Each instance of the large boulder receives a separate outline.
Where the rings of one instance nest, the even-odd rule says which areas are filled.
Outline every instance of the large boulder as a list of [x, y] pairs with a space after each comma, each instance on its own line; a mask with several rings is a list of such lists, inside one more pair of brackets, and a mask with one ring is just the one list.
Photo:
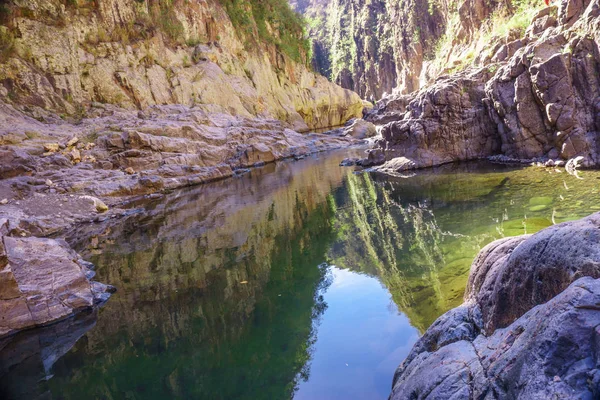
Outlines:
[[396, 371], [391, 399], [456, 399], [479, 398], [492, 399], [515, 398], [539, 399], [554, 398], [572, 398], [593, 399], [600, 395], [600, 212], [584, 219], [552, 226], [535, 234], [497, 240], [484, 248], [473, 262], [463, 305], [444, 314], [425, 332]]
[[[537, 306], [505, 328], [496, 330], [492, 336], [479, 335], [474, 339], [463, 339], [444, 344], [440, 348], [415, 353], [415, 348], [395, 374], [391, 399], [495, 399], [597, 399], [600, 394], [600, 310], [600, 279], [585, 277], [574, 282], [562, 293], [545, 304]], [[429, 330], [442, 334], [441, 325]]]
[[397, 172], [401, 170], [428, 167], [456, 161], [470, 160], [490, 156], [498, 151], [500, 145], [496, 131], [483, 102], [484, 94], [484, 85], [489, 76], [486, 69], [441, 80], [420, 93], [410, 102], [402, 119], [388, 123], [381, 128], [382, 139], [378, 140], [374, 149], [369, 152], [368, 160], [365, 164], [378, 164], [386, 162], [378, 169], [389, 172]]
[[483, 327], [486, 332], [492, 332], [497, 328], [506, 326], [535, 306], [546, 302], [563, 291], [575, 280], [586, 275], [600, 279], [600, 214], [594, 214], [581, 220], [551, 226], [531, 236], [523, 236], [495, 241], [484, 248], [473, 263], [465, 295], [466, 302], [474, 302], [480, 307], [483, 319]]
[[22, 330], [55, 322], [107, 300], [113, 287], [89, 280], [93, 275], [88, 263], [84, 261], [63, 241], [32, 237], [22, 237], [0, 236], [0, 338]]

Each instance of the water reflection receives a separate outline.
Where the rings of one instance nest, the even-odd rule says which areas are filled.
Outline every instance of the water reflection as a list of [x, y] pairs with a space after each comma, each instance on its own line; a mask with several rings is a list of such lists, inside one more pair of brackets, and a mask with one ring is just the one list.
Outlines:
[[[596, 210], [599, 172], [581, 172], [582, 181], [566, 174], [538, 169], [517, 169], [487, 164], [465, 164], [424, 171], [408, 178], [359, 173], [337, 165], [349, 153], [339, 152], [294, 162], [273, 164], [238, 178], [173, 193], [163, 198], [136, 203], [127, 218], [79, 228], [66, 238], [98, 266], [98, 279], [116, 285], [120, 289], [100, 312], [96, 327], [74, 330], [49, 363], [25, 363], [3, 351], [0, 389], [5, 398], [35, 398], [34, 394], [59, 399], [103, 398], [110, 399], [195, 398], [228, 399], [330, 398], [339, 393], [347, 398], [386, 397], [394, 370], [421, 332], [438, 316], [461, 302], [470, 264], [478, 250], [496, 237], [534, 232], [555, 222], [581, 217]], [[32, 331], [29, 337], [43, 343], [40, 331]]]

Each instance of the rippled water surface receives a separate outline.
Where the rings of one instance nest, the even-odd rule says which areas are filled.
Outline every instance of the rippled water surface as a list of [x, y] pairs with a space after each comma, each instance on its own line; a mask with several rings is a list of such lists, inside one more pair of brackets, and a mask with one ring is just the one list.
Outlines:
[[[0, 351], [0, 398], [91, 399], [278, 399], [387, 398], [394, 370], [420, 335], [440, 314], [460, 304], [472, 259], [483, 246], [496, 238], [534, 232], [551, 224], [582, 217], [599, 209], [600, 172], [584, 171], [577, 177], [553, 170], [513, 168], [485, 163], [454, 165], [400, 177], [355, 172], [353, 168], [337, 166], [348, 150], [267, 166], [237, 178], [172, 193], [160, 199], [135, 204], [127, 218], [102, 227], [87, 227], [67, 238], [97, 266], [97, 280], [115, 285], [119, 290], [100, 311], [17, 336]], [[91, 234], [97, 236], [99, 245], [92, 249]]]

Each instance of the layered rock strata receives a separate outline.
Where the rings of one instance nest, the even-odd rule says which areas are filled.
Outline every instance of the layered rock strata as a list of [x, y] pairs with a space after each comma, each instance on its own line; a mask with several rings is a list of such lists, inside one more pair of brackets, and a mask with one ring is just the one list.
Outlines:
[[[0, 239], [0, 338], [17, 332], [21, 330], [45, 325], [68, 317], [106, 301], [113, 290], [112, 287], [90, 280], [94, 275], [90, 264], [82, 260], [65, 242], [52, 239], [29, 237], [11, 237], [3, 234]], [[7, 221], [2, 221], [4, 226]]]

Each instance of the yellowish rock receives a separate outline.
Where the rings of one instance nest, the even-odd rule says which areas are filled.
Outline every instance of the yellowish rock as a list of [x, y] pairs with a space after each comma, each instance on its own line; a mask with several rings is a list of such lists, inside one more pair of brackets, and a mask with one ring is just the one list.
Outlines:
[[79, 138], [77, 137], [73, 137], [67, 142], [66, 146], [69, 147], [73, 146], [79, 142]]
[[76, 163], [80, 162], [81, 160], [81, 154], [79, 150], [77, 149], [72, 149], [69, 153], [73, 162]]
[[45, 151], [48, 152], [52, 153], [53, 152], [58, 152], [59, 150], [59, 144], [57, 143], [45, 143], [43, 146]]

